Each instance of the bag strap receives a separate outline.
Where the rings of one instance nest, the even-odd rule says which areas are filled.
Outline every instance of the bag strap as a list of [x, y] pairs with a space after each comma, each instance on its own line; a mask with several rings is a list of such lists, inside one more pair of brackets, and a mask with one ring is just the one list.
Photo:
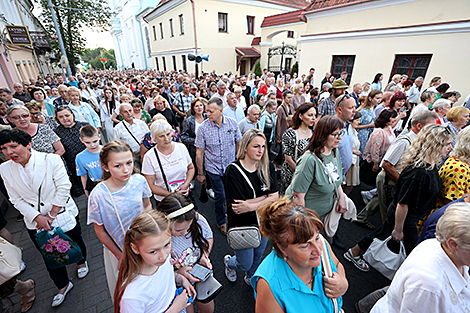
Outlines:
[[102, 183], [103, 185], [108, 192], [112, 203], [117, 217], [119, 222], [124, 235], [125, 237], [126, 231], [124, 229], [122, 222], [119, 215], [116, 207], [111, 193], [109, 189], [103, 181]]
[[140, 143], [139, 142], [133, 134], [129, 129], [125, 123], [124, 119], [121, 123], [123, 123], [124, 126], [129, 133], [139, 146], [140, 146]]
[[254, 198], [252, 199], [256, 198], [256, 193], [254, 188], [251, 182], [246, 175], [242, 169], [235, 163], [232, 163], [230, 164], [237, 168], [242, 175], [244, 177], [248, 184], [251, 188], [253, 192]]
[[[331, 264], [329, 260], [330, 259], [328, 253], [327, 246], [325, 242], [326, 241], [322, 235], [320, 233], [320, 238], [322, 242], [322, 249], [321, 260], [323, 271], [325, 276], [331, 278], [333, 275]], [[334, 313], [338, 313], [338, 306], [337, 299], [333, 298]]]
[[295, 138], [294, 155], [294, 160], [295, 164], [297, 162], [298, 152], [298, 144], [299, 140], [298, 137], [297, 130], [294, 130]]
[[320, 158], [314, 153], [311, 154], [314, 155], [316, 157], [323, 167], [325, 172], [328, 177], [329, 183], [334, 185], [335, 195], [338, 197], [337, 189], [333, 180], [331, 176], [326, 167]]
[[168, 191], [170, 191], [170, 188], [165, 174], [157, 151], [157, 147], [155, 145], [154, 150], [160, 169], [165, 185]]

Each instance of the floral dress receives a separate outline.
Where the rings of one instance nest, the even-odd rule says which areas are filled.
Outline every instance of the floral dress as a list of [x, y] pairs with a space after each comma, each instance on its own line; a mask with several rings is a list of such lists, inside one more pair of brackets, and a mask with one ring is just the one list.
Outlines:
[[[310, 137], [302, 139], [297, 141], [297, 136], [296, 131], [292, 129], [285, 130], [282, 140], [282, 150], [285, 155], [288, 155], [296, 162], [300, 157], [306, 148], [310, 140]], [[281, 171], [281, 175], [280, 194], [284, 195], [293, 178], [293, 172], [285, 160], [282, 165]], [[295, 159], [295, 148], [297, 145], [297, 159]]]
[[[367, 128], [359, 129], [358, 132], [358, 136], [360, 143], [360, 149], [361, 153], [363, 153], [368, 140], [374, 129], [374, 128], [369, 127]], [[362, 115], [360, 119], [360, 125], [366, 125], [371, 123], [375, 119], [375, 115], [372, 108], [370, 109], [365, 108], [359, 111]]]

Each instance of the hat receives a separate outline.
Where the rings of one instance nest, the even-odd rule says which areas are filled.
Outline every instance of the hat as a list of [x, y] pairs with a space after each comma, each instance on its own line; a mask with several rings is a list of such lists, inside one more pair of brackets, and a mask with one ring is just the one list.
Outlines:
[[333, 82], [332, 87], [333, 88], [339, 89], [343, 88], [347, 88], [349, 87], [344, 80], [340, 79], [337, 79]]

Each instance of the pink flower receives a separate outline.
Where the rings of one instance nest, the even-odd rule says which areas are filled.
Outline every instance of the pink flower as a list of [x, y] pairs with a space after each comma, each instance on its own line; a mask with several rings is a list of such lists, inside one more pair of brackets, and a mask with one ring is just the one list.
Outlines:
[[55, 242], [55, 246], [60, 253], [64, 253], [70, 249], [71, 247], [69, 242], [62, 239], [58, 239], [56, 243]]
[[54, 246], [51, 244], [44, 244], [41, 248], [41, 249], [45, 249], [48, 252], [52, 253], [54, 250]]
[[53, 238], [48, 240], [49, 243], [54, 244], [58, 239], [59, 241], [59, 237], [57, 234], [57, 236]]

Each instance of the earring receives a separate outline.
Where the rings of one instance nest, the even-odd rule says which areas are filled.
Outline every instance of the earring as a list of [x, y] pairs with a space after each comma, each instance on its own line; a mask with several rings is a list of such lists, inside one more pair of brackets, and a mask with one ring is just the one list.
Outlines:
[[287, 262], [288, 257], [285, 255], [284, 256], [284, 261]]

